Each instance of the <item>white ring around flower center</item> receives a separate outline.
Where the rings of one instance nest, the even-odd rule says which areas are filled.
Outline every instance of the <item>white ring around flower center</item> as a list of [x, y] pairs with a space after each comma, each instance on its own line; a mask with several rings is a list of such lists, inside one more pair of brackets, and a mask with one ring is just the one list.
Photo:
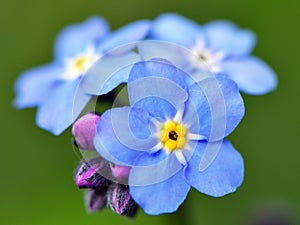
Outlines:
[[68, 79], [72, 80], [77, 78], [85, 73], [101, 56], [95, 52], [95, 50], [93, 46], [89, 45], [84, 51], [78, 54], [72, 58], [69, 58], [65, 60], [66, 69], [62, 76], [63, 79]]
[[156, 120], [153, 121], [156, 129], [155, 135], [159, 142], [152, 148], [150, 152], [155, 152], [162, 149], [168, 154], [174, 153], [180, 163], [184, 165], [186, 164], [186, 160], [183, 151], [190, 150], [189, 141], [203, 140], [205, 137], [199, 134], [194, 134], [189, 132], [189, 126], [183, 123], [182, 122], [182, 115], [183, 115], [182, 111], [178, 111], [173, 119], [168, 119], [164, 122], [159, 122]]
[[193, 54], [189, 56], [189, 61], [190, 61], [192, 65], [198, 68], [206, 70], [209, 70], [214, 73], [220, 72], [220, 65], [221, 61], [225, 56], [224, 52], [214, 52], [210, 49], [205, 46], [205, 42], [201, 39], [197, 40], [195, 45], [190, 48], [191, 53]]

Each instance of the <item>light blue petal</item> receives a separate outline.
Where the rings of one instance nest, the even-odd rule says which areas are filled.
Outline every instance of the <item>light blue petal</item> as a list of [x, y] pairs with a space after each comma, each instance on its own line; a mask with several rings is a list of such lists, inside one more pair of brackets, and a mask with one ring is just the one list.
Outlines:
[[227, 136], [234, 130], [241, 120], [244, 114], [244, 104], [236, 83], [225, 77], [219, 76], [216, 78], [208, 78], [192, 85], [189, 89], [189, 101], [187, 104], [184, 116], [183, 121], [191, 125], [190, 130], [193, 133], [199, 133], [211, 141], [219, 140]]
[[189, 76], [183, 71], [177, 68], [170, 62], [166, 60], [157, 58], [159, 59], [154, 59], [147, 61], [141, 61], [135, 64], [130, 74], [128, 82], [132, 82], [138, 79], [149, 77], [157, 77], [166, 79], [171, 81], [182, 88], [185, 89], [187, 88], [187, 84], [185, 81], [185, 77]]
[[88, 102], [92, 96], [84, 94], [80, 88], [78, 88], [80, 78], [76, 80], [68, 81], [59, 81], [54, 84], [49, 91], [46, 99], [42, 103], [39, 107], [37, 113], [37, 122], [38, 126], [58, 136], [61, 133], [72, 124]]
[[91, 67], [84, 76], [80, 85], [88, 94], [97, 95], [101, 95], [107, 93], [119, 85], [119, 84], [127, 82], [129, 74], [133, 64], [140, 60], [140, 56], [133, 52], [129, 52], [120, 55], [110, 54], [104, 56]]
[[243, 59], [229, 60], [225, 61], [222, 65], [222, 71], [238, 84], [240, 90], [248, 94], [257, 95], [262, 95], [272, 91], [277, 88], [277, 78], [275, 73], [266, 63], [259, 59], [255, 57], [250, 57]]
[[234, 24], [230, 22], [226, 21], [215, 21], [207, 24], [203, 27], [208, 40], [208, 44], [210, 48], [216, 51], [223, 51], [230, 55], [246, 55], [250, 53], [255, 45], [256, 41], [256, 36], [252, 31], [245, 29], [240, 29]]
[[[144, 175], [139, 173], [135, 174], [135, 170], [137, 170], [140, 168], [132, 168], [129, 178], [130, 192], [131, 195], [138, 205], [142, 207], [145, 213], [152, 215], [158, 215], [164, 213], [170, 213], [176, 211], [185, 199], [190, 189], [190, 185], [186, 183], [182, 170], [170, 178], [162, 182], [146, 186], [131, 186], [131, 182], [138, 176], [147, 176], [151, 171]], [[137, 175], [135, 176], [131, 174]]]
[[62, 72], [62, 68], [54, 64], [49, 64], [43, 66], [34, 68], [24, 72], [17, 80], [14, 87], [16, 93], [16, 97], [14, 101], [14, 106], [17, 108], [21, 108], [32, 107], [36, 106], [45, 99], [48, 95], [48, 90]]
[[132, 186], [145, 186], [152, 185], [157, 183], [161, 183], [170, 178], [183, 169], [183, 165], [180, 163], [175, 154], [168, 152], [164, 150], [160, 150], [153, 153], [146, 152], [140, 155], [136, 160], [136, 164], [130, 176], [131, 177], [130, 184]]
[[134, 108], [144, 109], [145, 110], [153, 117], [159, 120], [160, 121], [165, 121], [169, 118], [173, 118], [176, 114], [177, 111], [175, 107], [174, 107], [167, 101], [156, 96], [152, 96], [154, 97], [148, 97], [143, 99], [135, 104], [134, 103]]
[[157, 59], [148, 61], [136, 63], [131, 71], [128, 82], [128, 93], [130, 104], [134, 107], [141, 108], [147, 111], [154, 117], [162, 119], [173, 118], [178, 110], [183, 110], [184, 103], [187, 99], [187, 93], [185, 90], [186, 86], [185, 79], [188, 75], [182, 71], [177, 69], [167, 61]]
[[114, 108], [105, 112], [101, 117], [97, 125], [97, 134], [94, 139], [94, 145], [99, 154], [106, 159], [119, 165], [123, 165], [130, 166], [135, 165], [137, 157], [157, 144], [157, 139], [151, 137], [150, 127], [150, 120], [149, 116], [144, 110], [132, 109], [129, 107], [123, 107], [121, 108]]
[[[209, 143], [204, 142], [199, 144], [194, 154], [189, 162], [187, 167], [185, 171], [185, 175], [188, 183], [202, 193], [215, 197], [220, 197], [235, 191], [241, 184], [243, 180], [244, 174], [244, 166], [243, 159], [241, 156], [227, 140], [223, 140], [223, 142]], [[203, 155], [208, 145], [217, 145], [220, 149], [216, 157], [209, 166], [205, 170], [201, 171], [198, 167], [203, 159]]]
[[143, 39], [148, 35], [151, 24], [151, 22], [146, 20], [141, 20], [128, 24], [128, 25], [117, 30], [111, 33], [102, 41], [101, 42], [98, 47], [98, 52], [106, 52], [111, 50], [112, 49], [125, 44], [129, 44], [130, 43], [139, 41]]
[[169, 42], [153, 40], [146, 40], [141, 42], [138, 45], [138, 50], [140, 55], [141, 55], [143, 60], [150, 60], [154, 58], [161, 58], [167, 60], [173, 64], [173, 65], [189, 74], [191, 67], [189, 59], [193, 57], [195, 57], [191, 52], [189, 49], [183, 47]]
[[109, 27], [106, 21], [102, 18], [97, 16], [93, 16], [84, 21], [84, 22], [71, 25], [62, 30], [56, 39], [55, 48], [55, 56], [58, 60], [62, 60], [66, 58], [74, 56], [79, 53], [85, 50], [88, 45], [96, 46], [96, 44], [106, 36], [109, 30]]
[[194, 22], [180, 15], [176, 14], [169, 13], [167, 14], [163, 14], [158, 17], [153, 23], [152, 29], [150, 35], [150, 39], [152, 39], [172, 42], [186, 47], [190, 47], [195, 44], [198, 38], [203, 38], [203, 34], [202, 30], [200, 26]]

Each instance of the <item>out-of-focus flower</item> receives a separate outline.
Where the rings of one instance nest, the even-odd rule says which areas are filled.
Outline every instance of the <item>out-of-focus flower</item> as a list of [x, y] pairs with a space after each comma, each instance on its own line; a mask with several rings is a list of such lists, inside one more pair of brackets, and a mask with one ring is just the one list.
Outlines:
[[192, 54], [184, 59], [179, 56], [177, 51], [167, 51], [163, 48], [158, 47], [153, 49], [153, 45], [149, 46], [145, 45], [140, 47], [141, 53], [146, 59], [156, 57], [160, 57], [169, 60], [176, 60], [175, 64], [179, 63], [183, 64], [182, 60], [185, 60], [188, 69], [192, 68], [204, 70], [208, 69], [213, 73], [225, 75], [237, 83], [240, 90], [248, 94], [257, 95], [265, 94], [275, 89], [277, 85], [277, 79], [275, 74], [271, 68], [263, 61], [251, 55], [251, 51], [255, 45], [256, 39], [255, 35], [252, 31], [245, 29], [240, 29], [233, 23], [226, 21], [214, 21], [201, 26], [188, 19], [176, 14], [163, 14], [154, 21], [149, 39], [165, 41], [187, 48]]
[[270, 200], [270, 199], [266, 202], [261, 202], [247, 215], [245, 219], [240, 222], [241, 225], [297, 225], [299, 224], [299, 220], [298, 215], [293, 207], [287, 202], [277, 201], [279, 200], [274, 199]]
[[[86, 73], [95, 62], [112, 49], [118, 46], [143, 39], [148, 33], [150, 25], [150, 21], [138, 21], [128, 25], [114, 32], [110, 33], [107, 23], [101, 17], [92, 17], [81, 23], [72, 25], [64, 29], [57, 37], [54, 50], [54, 61], [46, 65], [29, 70], [23, 73], [17, 81], [15, 86], [15, 90], [17, 95], [14, 104], [16, 108], [38, 107], [36, 122], [40, 127], [57, 135], [64, 131], [77, 117], [90, 99], [91, 95], [87, 94], [81, 89], [79, 84]], [[133, 57], [129, 49], [118, 54], [114, 54], [115, 60], [110, 63], [106, 63], [106, 67], [114, 67], [117, 59], [126, 64], [126, 58], [130, 63], [133, 58], [139, 58], [135, 53]], [[106, 92], [111, 90], [121, 83], [126, 81], [126, 74], [121, 77], [116, 77], [106, 84]], [[96, 74], [100, 76], [103, 74]]]
[[[97, 133], [94, 139], [95, 148], [101, 156], [118, 165], [131, 167], [129, 178], [130, 193], [136, 203], [144, 209], [146, 213], [155, 215], [175, 211], [184, 200], [191, 186], [203, 193], [217, 197], [233, 192], [242, 183], [244, 166], [242, 157], [229, 142], [222, 139], [234, 130], [244, 115], [244, 105], [237, 86], [233, 81], [222, 76], [207, 78], [190, 86], [192, 82], [186, 81], [190, 76], [164, 60], [158, 59], [147, 61], [142, 61], [134, 65], [129, 76], [128, 84], [128, 95], [131, 107], [114, 108], [105, 112], [97, 124]], [[206, 169], [201, 170], [199, 166], [204, 159], [205, 151], [212, 151], [218, 148], [218, 154]]]

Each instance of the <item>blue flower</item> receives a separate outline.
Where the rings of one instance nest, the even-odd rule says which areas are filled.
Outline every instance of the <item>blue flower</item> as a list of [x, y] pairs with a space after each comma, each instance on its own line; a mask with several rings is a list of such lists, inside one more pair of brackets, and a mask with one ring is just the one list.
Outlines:
[[223, 76], [214, 77], [209, 76], [198, 82], [190, 82], [191, 76], [176, 67], [166, 60], [158, 59], [136, 62], [130, 72], [127, 85], [130, 105], [118, 108], [113, 108], [105, 112], [101, 117], [97, 125], [97, 131], [93, 141], [96, 149], [102, 157], [118, 165], [131, 167], [128, 182], [133, 199], [143, 208], [146, 213], [155, 215], [175, 211], [185, 199], [191, 186], [201, 192], [215, 197], [219, 197], [232, 192], [242, 183], [244, 167], [242, 157], [224, 137], [230, 134], [238, 124], [244, 115], [244, 105], [237, 86], [235, 82]]
[[[203, 26], [200, 26], [194, 22], [176, 14], [163, 14], [156, 19], [151, 30], [150, 39], [165, 41], [177, 44], [190, 50], [194, 57], [189, 57], [187, 60], [190, 66], [201, 69], [209, 68], [209, 70], [217, 74], [221, 74], [226, 75], [237, 83], [240, 90], [248, 94], [257, 95], [265, 94], [275, 89], [277, 85], [277, 81], [276, 76], [272, 69], [264, 62], [256, 57], [251, 56], [251, 51], [255, 45], [256, 39], [255, 35], [252, 31], [244, 29], [240, 29], [233, 23], [226, 21], [215, 21], [208, 23]], [[151, 50], [141, 48], [142, 55], [146, 58], [152, 58], [156, 55], [170, 60], [175, 58], [171, 52], [167, 52], [160, 48], [154, 49], [151, 45]], [[182, 61], [178, 56], [176, 61], [171, 61], [175, 63]]]
[[[143, 39], [148, 33], [150, 25], [150, 21], [138, 21], [128, 25], [110, 34], [106, 21], [99, 17], [92, 17], [81, 23], [71, 25], [64, 29], [57, 37], [54, 49], [54, 61], [46, 65], [35, 68], [24, 72], [17, 81], [15, 86], [16, 96], [14, 103], [16, 108], [38, 107], [36, 121], [38, 126], [57, 135], [64, 131], [73, 122], [83, 109], [90, 99], [91, 95], [86, 93], [79, 84], [86, 73], [95, 62], [106, 54], [112, 49], [120, 45]], [[139, 56], [127, 50], [114, 55], [112, 63], [106, 63], [107, 68], [115, 66], [115, 61], [120, 61], [126, 64], [126, 60], [139, 59]], [[111, 90], [121, 83], [126, 81], [126, 76], [124, 75], [116, 77], [106, 84], [106, 92]]]

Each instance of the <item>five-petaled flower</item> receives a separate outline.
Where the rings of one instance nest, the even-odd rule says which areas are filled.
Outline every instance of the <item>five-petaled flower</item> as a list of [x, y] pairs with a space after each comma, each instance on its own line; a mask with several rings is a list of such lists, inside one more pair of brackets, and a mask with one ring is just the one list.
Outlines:
[[257, 95], [265, 94], [275, 89], [277, 85], [277, 79], [273, 70], [264, 62], [256, 57], [250, 55], [256, 40], [255, 34], [251, 31], [246, 29], [240, 29], [233, 23], [226, 21], [214, 21], [201, 26], [188, 19], [176, 14], [163, 14], [156, 19], [153, 23], [149, 39], [164, 41], [176, 44], [187, 49], [192, 53], [187, 57], [181, 57], [174, 51], [166, 51], [164, 46], [158, 45], [156, 49], [153, 44], [152, 46], [145, 45], [140, 47], [142, 56], [147, 59], [156, 57], [165, 58], [175, 64], [182, 64], [185, 60], [187, 67], [199, 69], [207, 69], [216, 74], [221, 74], [227, 76], [238, 84], [240, 90], [248, 94]]
[[[203, 193], [217, 197], [233, 192], [242, 183], [244, 170], [243, 159], [230, 143], [224, 138], [234, 130], [244, 115], [244, 105], [237, 86], [235, 82], [223, 76], [209, 77], [195, 83], [190, 76], [167, 61], [160, 59], [137, 62], [129, 73], [128, 88], [128, 95], [131, 106], [110, 109], [103, 114], [97, 125], [97, 132], [94, 138], [94, 146], [101, 156], [116, 164], [132, 167], [129, 174], [130, 193], [134, 200], [143, 208], [146, 213], [155, 215], [175, 211], [186, 197], [191, 186]], [[213, 152], [218, 152], [212, 160], [207, 160], [207, 155]]]
[[[69, 26], [62, 31], [58, 36], [56, 40], [54, 52], [55, 57], [54, 61], [46, 65], [29, 70], [23, 73], [21, 77], [16, 81], [15, 90], [17, 95], [14, 103], [17, 108], [38, 107], [36, 122], [40, 127], [58, 135], [74, 122], [77, 117], [90, 99], [92, 95], [86, 93], [79, 85], [83, 77], [94, 63], [101, 57], [115, 47], [143, 39], [148, 33], [150, 26], [150, 21], [138, 21], [128, 25], [114, 32], [109, 33], [109, 28], [105, 20], [99, 17], [92, 17], [81, 23]], [[112, 68], [116, 68], [116, 61], [121, 61], [124, 65], [140, 58], [137, 54], [133, 54], [129, 48], [119, 54], [113, 56], [111, 62], [106, 63], [106, 69]], [[102, 94], [110, 91], [122, 82], [126, 82], [127, 78], [124, 74], [106, 83], [105, 90]]]

